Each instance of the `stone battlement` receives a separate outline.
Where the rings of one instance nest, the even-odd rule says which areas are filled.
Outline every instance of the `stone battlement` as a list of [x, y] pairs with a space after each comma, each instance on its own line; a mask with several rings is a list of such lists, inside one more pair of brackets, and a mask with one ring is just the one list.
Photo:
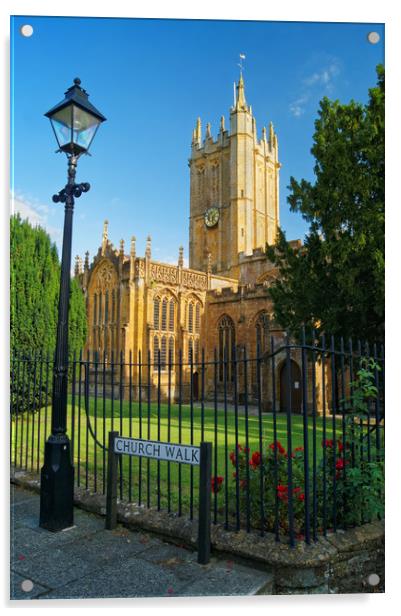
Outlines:
[[270, 285], [270, 280], [258, 283], [254, 283], [243, 285], [239, 285], [235, 287], [227, 287], [210, 290], [208, 293], [209, 298], [222, 299], [225, 301], [239, 301], [246, 298], [259, 297], [266, 297], [268, 289]]

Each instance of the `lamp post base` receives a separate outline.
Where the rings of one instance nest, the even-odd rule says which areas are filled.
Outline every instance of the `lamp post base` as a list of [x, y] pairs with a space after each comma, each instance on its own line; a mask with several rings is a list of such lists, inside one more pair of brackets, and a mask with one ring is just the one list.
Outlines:
[[40, 511], [40, 527], [44, 528], [51, 531], [59, 531], [73, 526], [74, 467], [71, 462], [70, 441], [66, 435], [59, 436], [50, 436], [45, 445], [45, 451], [44, 464], [41, 470]]

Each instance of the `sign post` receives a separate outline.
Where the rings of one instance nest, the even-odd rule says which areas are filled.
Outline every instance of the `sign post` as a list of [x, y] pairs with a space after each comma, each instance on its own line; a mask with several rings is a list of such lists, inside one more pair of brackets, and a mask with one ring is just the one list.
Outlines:
[[211, 522], [211, 479], [212, 457], [212, 444], [209, 442], [202, 442], [200, 448], [200, 466], [199, 489], [199, 518], [198, 541], [198, 564], [207, 564], [210, 560], [210, 552], [211, 538], [210, 534]]
[[190, 445], [176, 444], [165, 442], [120, 437], [118, 432], [109, 432], [108, 465], [107, 476], [106, 511], [106, 529], [111, 530], [117, 527], [117, 479], [118, 457], [123, 454], [191, 465], [200, 467], [199, 488], [198, 564], [207, 564], [210, 559], [210, 543], [211, 535], [210, 531], [211, 517], [210, 513], [211, 497], [212, 443], [203, 441], [199, 447]]
[[116, 528], [117, 524], [117, 483], [118, 455], [114, 452], [115, 444], [115, 439], [119, 437], [119, 432], [111, 431], [109, 433], [108, 456], [107, 479], [106, 506], [106, 521], [105, 528], [108, 530], [112, 530]]

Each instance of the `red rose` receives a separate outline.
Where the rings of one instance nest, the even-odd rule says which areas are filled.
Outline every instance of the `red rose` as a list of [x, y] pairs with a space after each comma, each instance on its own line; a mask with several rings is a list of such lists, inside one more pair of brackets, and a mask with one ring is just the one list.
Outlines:
[[329, 447], [333, 447], [333, 440], [331, 439], [326, 439], [326, 440], [322, 442], [322, 446]]
[[344, 465], [344, 460], [341, 458], [336, 461], [336, 466], [334, 467], [338, 470], [340, 470], [344, 468], [345, 464]]
[[279, 499], [283, 501], [287, 501], [288, 499], [288, 490], [287, 486], [282, 485], [278, 485], [277, 488], [278, 494], [277, 494]]
[[211, 478], [211, 489], [213, 493], [218, 493], [221, 489], [224, 478], [221, 476], [216, 476]]
[[259, 466], [261, 461], [261, 457], [260, 452], [257, 451], [252, 454], [252, 458], [251, 459], [250, 464], [255, 467]]
[[280, 441], [276, 441], [276, 442], [270, 444], [269, 447], [269, 448], [273, 450], [273, 452], [276, 448], [280, 454], [285, 454], [285, 450], [281, 444]]

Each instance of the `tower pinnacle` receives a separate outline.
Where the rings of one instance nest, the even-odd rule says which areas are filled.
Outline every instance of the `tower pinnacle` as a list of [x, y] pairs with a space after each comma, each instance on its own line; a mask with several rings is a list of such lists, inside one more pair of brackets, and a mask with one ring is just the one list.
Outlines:
[[236, 110], [247, 110], [247, 106], [245, 97], [244, 82], [243, 77], [241, 71], [239, 81], [236, 87], [237, 92], [236, 99], [236, 104], [235, 106]]

